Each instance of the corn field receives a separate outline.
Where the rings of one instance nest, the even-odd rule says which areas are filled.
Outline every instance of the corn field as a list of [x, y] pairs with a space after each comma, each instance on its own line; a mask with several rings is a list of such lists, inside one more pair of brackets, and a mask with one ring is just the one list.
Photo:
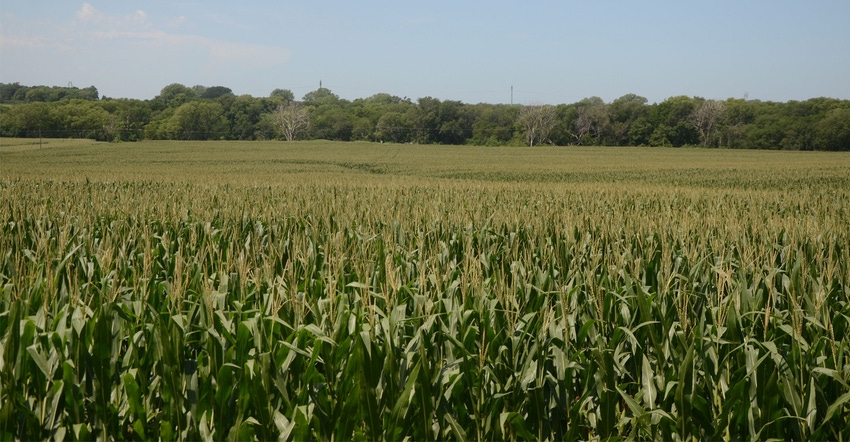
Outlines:
[[432, 176], [403, 176], [411, 165], [388, 166], [387, 174], [334, 179], [294, 174], [268, 185], [233, 182], [212, 184], [191, 169], [183, 178], [115, 180], [83, 178], [20, 170], [12, 174], [8, 153], [0, 193], [0, 436], [4, 440], [225, 440], [421, 440], [752, 439], [849, 440], [850, 434], [850, 165], [846, 156], [833, 156], [833, 166], [792, 169], [725, 169], [707, 174], [687, 169], [629, 172], [599, 168], [592, 182], [558, 182], [525, 169], [434, 171]]

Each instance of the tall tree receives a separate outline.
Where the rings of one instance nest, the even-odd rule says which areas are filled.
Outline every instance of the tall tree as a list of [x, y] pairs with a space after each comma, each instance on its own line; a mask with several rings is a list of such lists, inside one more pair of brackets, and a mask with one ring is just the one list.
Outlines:
[[202, 101], [193, 101], [182, 105], [174, 111], [174, 113], [170, 118], [170, 129], [178, 134], [182, 139], [193, 140], [213, 139], [224, 136], [228, 133], [228, 123], [225, 117], [223, 107], [218, 102]]
[[350, 141], [353, 130], [353, 125], [350, 118], [351, 114], [340, 104], [324, 104], [309, 107], [309, 137], [315, 139], [324, 139], [342, 141]]
[[693, 110], [688, 119], [693, 125], [699, 133], [701, 141], [701, 145], [705, 146], [714, 145], [714, 141], [712, 137], [715, 133], [718, 125], [721, 121], [725, 114], [725, 105], [723, 101], [715, 100], [706, 100], [700, 104]]
[[671, 97], [652, 107], [651, 116], [655, 128], [650, 140], [650, 145], [669, 145], [677, 147], [689, 144], [698, 144], [699, 136], [693, 125], [688, 120], [689, 116], [697, 106], [699, 100], [686, 96]]
[[850, 150], [850, 107], [833, 109], [826, 113], [825, 117], [815, 126], [815, 142], [817, 148], [827, 150]]
[[276, 88], [271, 92], [270, 97], [273, 98], [277, 97], [281, 99], [286, 102], [294, 101], [295, 97], [293, 92], [291, 90], [287, 89]]
[[173, 83], [163, 88], [158, 96], [154, 98], [155, 108], [161, 109], [167, 107], [175, 108], [192, 100], [197, 98], [198, 96], [197, 92], [193, 89], [178, 83]]
[[525, 130], [525, 139], [529, 146], [532, 146], [549, 141], [549, 135], [553, 128], [556, 120], [555, 107], [548, 105], [529, 105], [521, 108], [518, 115], [519, 122]]
[[206, 99], [215, 99], [227, 95], [233, 95], [232, 89], [222, 86], [214, 86], [212, 87], [206, 88], [203, 92], [199, 94], [199, 98]]
[[578, 144], [596, 144], [600, 143], [604, 132], [610, 124], [610, 117], [608, 109], [602, 99], [598, 97], [590, 97], [582, 100], [576, 104], [577, 112], [577, 117], [574, 124], [575, 129], [574, 138]]
[[23, 104], [12, 107], [10, 112], [3, 117], [4, 134], [11, 136], [36, 137], [43, 135], [47, 136], [65, 136], [64, 132], [61, 132], [62, 126], [62, 118], [56, 110], [55, 106], [48, 103], [38, 102]]
[[474, 116], [469, 107], [458, 101], [447, 100], [440, 102], [438, 110], [438, 120], [439, 124], [437, 132], [437, 142], [444, 144], [453, 144], [458, 145], [466, 143], [467, 140], [472, 137], [472, 128], [474, 120]]
[[440, 110], [441, 102], [439, 99], [431, 97], [423, 97], [418, 99], [418, 109], [416, 121], [417, 135], [416, 140], [418, 143], [425, 144], [438, 142], [440, 126]]
[[644, 120], [648, 114], [649, 108], [646, 106], [647, 98], [633, 94], [628, 94], [614, 100], [608, 107], [611, 120], [611, 131], [610, 142], [615, 145], [636, 144], [643, 144], [641, 138], [647, 138], [649, 134], [645, 134], [649, 123]]
[[235, 139], [245, 140], [254, 139], [258, 130], [258, 125], [264, 112], [263, 105], [263, 100], [255, 98], [249, 95], [243, 95], [235, 97], [225, 111], [227, 117], [231, 127], [231, 136]]
[[337, 104], [340, 100], [338, 95], [334, 94], [329, 88], [320, 87], [319, 89], [307, 93], [301, 98], [305, 105]]
[[514, 137], [515, 130], [518, 119], [518, 113], [520, 109], [516, 106], [504, 105], [477, 104], [478, 114], [473, 125], [473, 136], [469, 143], [477, 145], [487, 145], [491, 146], [504, 145], [511, 141]]
[[279, 105], [272, 114], [272, 120], [273, 124], [280, 132], [283, 137], [288, 141], [294, 141], [299, 131], [306, 127], [308, 123], [308, 110], [298, 102], [292, 101], [285, 104]]
[[410, 141], [413, 130], [413, 123], [411, 118], [408, 114], [395, 111], [391, 111], [383, 114], [376, 125], [375, 132], [376, 138], [381, 141], [389, 141], [397, 143], [406, 142]]

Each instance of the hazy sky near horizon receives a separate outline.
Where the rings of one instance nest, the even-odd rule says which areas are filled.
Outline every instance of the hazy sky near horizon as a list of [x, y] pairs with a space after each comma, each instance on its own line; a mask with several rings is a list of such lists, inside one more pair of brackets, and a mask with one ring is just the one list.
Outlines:
[[3, 0], [0, 4], [0, 82], [30, 85], [97, 87], [103, 97], [151, 99], [168, 83], [230, 87], [236, 95], [268, 96], [274, 88], [292, 89], [298, 99], [321, 84], [345, 99], [363, 98], [382, 92], [413, 99], [427, 96], [466, 102], [508, 103], [512, 93], [514, 103], [572, 103], [594, 95], [608, 102], [631, 92], [657, 103], [676, 94], [721, 99], [736, 97], [775, 101], [801, 100], [823, 96], [850, 100], [850, 0], [623, 1], [488, 1], [440, 0], [425, 2], [363, 0], [359, 1], [133, 1]]

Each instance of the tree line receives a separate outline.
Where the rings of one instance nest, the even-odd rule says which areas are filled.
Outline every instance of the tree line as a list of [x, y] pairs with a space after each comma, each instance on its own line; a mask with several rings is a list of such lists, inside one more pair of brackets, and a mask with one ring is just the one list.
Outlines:
[[237, 96], [228, 87], [187, 86], [175, 83], [164, 87], [156, 97], [146, 100], [100, 97], [96, 88], [28, 86], [0, 83], [0, 137], [76, 137], [110, 141], [133, 141], [147, 139], [211, 140], [316, 139], [432, 144], [520, 145], [598, 145], [699, 146], [733, 148], [814, 150], [850, 150], [850, 100], [815, 98], [803, 101], [776, 102], [730, 98], [724, 101], [679, 95], [651, 105], [646, 98], [630, 93], [607, 103], [598, 97], [585, 98], [573, 104], [543, 105], [472, 104], [429, 97], [413, 100], [384, 93], [348, 101], [324, 87], [305, 94], [299, 101], [289, 89], [275, 89], [267, 97]]

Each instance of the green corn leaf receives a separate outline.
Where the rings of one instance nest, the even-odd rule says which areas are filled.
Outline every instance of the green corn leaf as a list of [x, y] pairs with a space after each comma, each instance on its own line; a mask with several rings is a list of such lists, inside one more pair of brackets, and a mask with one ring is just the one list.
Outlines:
[[448, 422], [455, 440], [464, 441], [468, 440], [467, 434], [461, 426], [457, 422], [452, 415], [447, 413], [443, 416]]
[[825, 423], [829, 421], [840, 411], [850, 402], [850, 392], [849, 392], [842, 395], [831, 404], [827, 408], [824, 420]]
[[632, 397], [623, 391], [618, 386], [616, 389], [620, 396], [626, 404], [631, 411], [634, 417], [640, 420], [647, 414], [647, 411]]
[[54, 428], [60, 422], [57, 418], [57, 414], [59, 410], [59, 406], [60, 402], [63, 398], [62, 392], [64, 387], [64, 382], [61, 380], [54, 381], [48, 396], [50, 399], [49, 414], [46, 421], [42, 423], [45, 428]]
[[678, 416], [677, 429], [681, 438], [691, 434], [692, 423], [693, 396], [692, 398], [693, 387], [694, 345], [692, 344], [687, 351], [686, 355], [680, 366], [678, 382], [676, 389], [676, 403], [679, 414]]
[[135, 416], [145, 422], [145, 408], [141, 390], [135, 378], [135, 370], [130, 370], [122, 376], [123, 385], [130, 405], [130, 412]]
[[649, 410], [655, 409], [655, 403], [657, 395], [657, 390], [654, 377], [655, 375], [649, 360], [644, 354], [642, 357], [641, 380], [641, 384], [644, 395], [643, 396], [645, 402]]
[[413, 401], [421, 365], [420, 363], [416, 363], [408, 375], [405, 382], [404, 387], [393, 406], [390, 415], [390, 429], [393, 439], [404, 432], [402, 426], [404, 421], [408, 414], [409, 407]]
[[32, 359], [36, 364], [47, 380], [52, 379], [53, 375], [49, 364], [47, 360], [39, 351], [35, 344], [27, 347], [26, 349]]
[[805, 417], [807, 422], [809, 431], [811, 431], [815, 429], [817, 414], [817, 402], [816, 391], [815, 378], [810, 376], [810, 383], [809, 387], [807, 408]]
[[510, 424], [511, 428], [523, 439], [528, 440], [534, 440], [535, 436], [528, 430], [523, 416], [516, 412], [502, 412], [499, 417], [500, 427], [504, 428], [506, 424]]

